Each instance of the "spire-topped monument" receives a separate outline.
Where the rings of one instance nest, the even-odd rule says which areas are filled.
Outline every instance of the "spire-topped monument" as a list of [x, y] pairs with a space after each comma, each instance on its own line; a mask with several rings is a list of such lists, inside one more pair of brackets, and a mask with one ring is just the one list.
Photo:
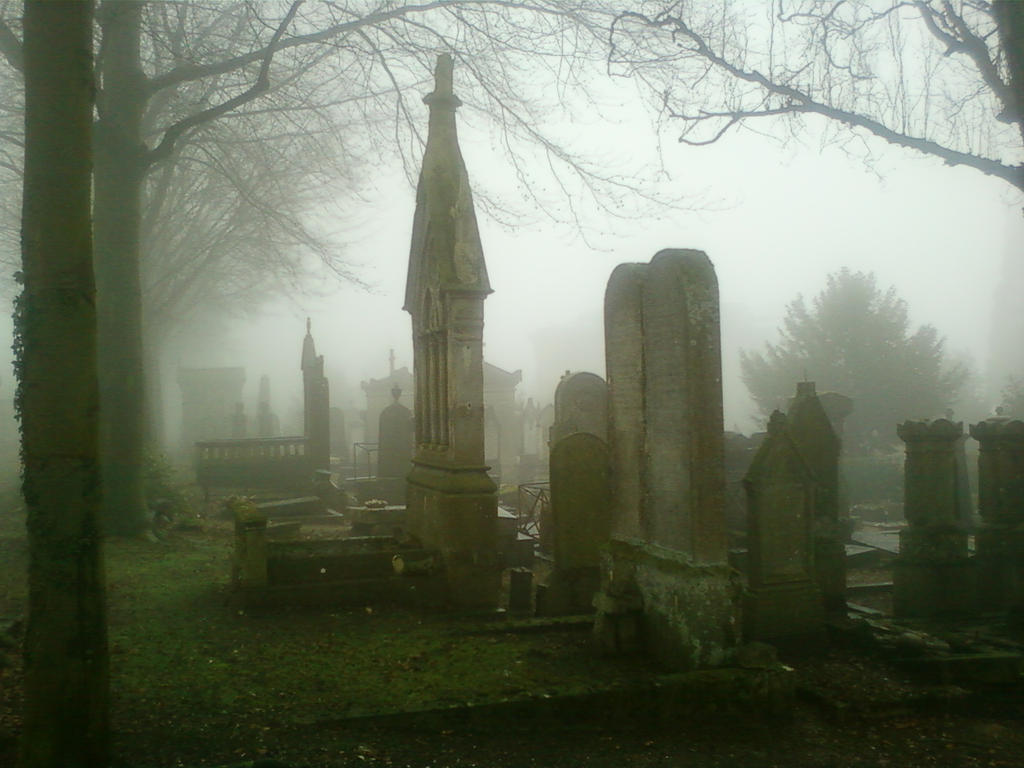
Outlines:
[[460, 103], [452, 88], [452, 57], [443, 53], [437, 60], [434, 91], [423, 99], [430, 109], [428, 138], [418, 184], [404, 308], [413, 318], [416, 447], [408, 483], [407, 501], [409, 529], [425, 546], [439, 551], [445, 564], [451, 602], [466, 607], [492, 607], [496, 604], [498, 583], [496, 524], [496, 489], [484, 463], [483, 356], [482, 350], [483, 300], [491, 292], [466, 169], [458, 146], [455, 112]]
[[455, 112], [461, 102], [453, 91], [453, 63], [450, 55], [444, 53], [438, 57], [435, 73], [435, 90], [423, 98], [430, 110], [428, 137], [418, 184], [404, 308], [416, 319], [426, 292], [435, 294], [440, 289], [452, 289], [491, 292], [479, 234], [468, 176], [458, 143]]

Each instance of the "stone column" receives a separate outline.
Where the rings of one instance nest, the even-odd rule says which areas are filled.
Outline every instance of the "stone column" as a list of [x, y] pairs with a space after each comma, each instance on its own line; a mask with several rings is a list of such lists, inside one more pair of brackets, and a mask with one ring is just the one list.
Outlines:
[[976, 535], [976, 559], [978, 574], [977, 605], [983, 610], [1010, 610], [1018, 620], [1024, 619], [1024, 421], [993, 417], [970, 427], [970, 435], [979, 442], [979, 513], [983, 522]]
[[907, 421], [896, 428], [906, 447], [904, 509], [908, 525], [900, 534], [900, 552], [894, 567], [894, 613], [899, 616], [924, 616], [969, 610], [973, 591], [973, 569], [968, 559], [967, 532], [958, 515], [958, 476], [956, 464], [956, 450], [963, 433], [963, 425], [943, 418], [932, 421]]

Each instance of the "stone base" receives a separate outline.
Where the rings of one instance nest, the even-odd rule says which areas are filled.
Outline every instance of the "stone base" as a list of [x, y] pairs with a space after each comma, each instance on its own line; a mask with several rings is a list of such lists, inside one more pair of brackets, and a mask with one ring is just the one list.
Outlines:
[[594, 608], [593, 604], [594, 596], [600, 586], [600, 571], [598, 567], [567, 570], [553, 569], [545, 584], [538, 584], [536, 598], [536, 615], [541, 616], [550, 616], [593, 613]]
[[967, 533], [956, 526], [930, 526], [904, 529], [900, 534], [900, 552], [894, 564], [893, 578], [894, 582], [893, 607], [894, 615], [903, 617], [930, 616], [946, 613], [960, 613], [976, 611], [975, 594], [975, 568], [967, 556]]
[[1024, 616], [1024, 529], [1010, 526], [986, 525], [977, 532], [975, 541], [977, 580], [978, 609], [989, 612], [1008, 612]]
[[776, 643], [792, 640], [816, 637], [824, 634], [825, 612], [820, 592], [810, 581], [765, 586], [749, 590], [743, 599], [743, 618], [744, 636], [747, 641], [758, 640]]
[[406, 519], [409, 532], [424, 546], [439, 552], [448, 587], [448, 599], [451, 606], [460, 609], [492, 610], [498, 607], [500, 594], [502, 565], [498, 556], [496, 487], [486, 473], [486, 467], [467, 469], [446, 469], [415, 463], [408, 478]]
[[595, 639], [602, 650], [619, 653], [643, 650], [671, 669], [684, 670], [720, 665], [731, 658], [740, 640], [739, 620], [741, 587], [739, 574], [727, 565], [693, 565], [678, 551], [630, 539], [612, 539], [603, 559], [601, 591], [593, 598], [596, 609]]

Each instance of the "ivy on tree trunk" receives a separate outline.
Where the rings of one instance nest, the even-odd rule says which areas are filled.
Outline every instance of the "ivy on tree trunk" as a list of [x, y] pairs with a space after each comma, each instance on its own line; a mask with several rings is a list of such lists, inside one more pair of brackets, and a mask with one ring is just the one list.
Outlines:
[[29, 550], [29, 606], [25, 645], [25, 705], [20, 756], [21, 768], [60, 766], [98, 768], [109, 764], [109, 697], [104, 582], [98, 523], [100, 487], [97, 453], [96, 319], [90, 211], [91, 183], [91, 137], [94, 87], [92, 65], [92, 3], [31, 0], [25, 3], [25, 161], [22, 227], [22, 291], [16, 310], [16, 363], [19, 380], [18, 403], [22, 433], [23, 493], [27, 510]]

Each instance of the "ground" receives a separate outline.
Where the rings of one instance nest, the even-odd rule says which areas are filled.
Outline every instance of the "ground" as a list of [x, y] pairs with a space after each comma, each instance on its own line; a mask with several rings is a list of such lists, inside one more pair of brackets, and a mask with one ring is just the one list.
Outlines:
[[[518, 711], [465, 707], [519, 698], [552, 696], [650, 679], [660, 671], [641, 659], [608, 660], [594, 655], [584, 621], [542, 631], [511, 631], [499, 620], [426, 614], [369, 605], [343, 610], [285, 610], [257, 613], [241, 610], [232, 602], [228, 584], [231, 538], [226, 526], [202, 520], [157, 541], [111, 540], [106, 546], [109, 591], [114, 740], [117, 765], [143, 767], [251, 765], [254, 760], [274, 758], [295, 766], [578, 766], [1024, 766], [1023, 699], [1012, 689], [930, 684], [911, 678], [880, 656], [835, 635], [832, 642], [781, 657], [797, 689], [796, 705], [789, 712], [701, 712], [677, 722], [640, 722], [628, 716], [611, 720], [594, 713], [575, 719], [571, 708], [542, 718]], [[11, 501], [0, 512], [0, 624], [13, 641], [0, 651], [0, 765], [13, 765], [20, 707], [19, 618], [24, 615], [26, 550], [21, 513]], [[402, 712], [435, 710], [450, 707], [448, 716], [414, 718]]]

